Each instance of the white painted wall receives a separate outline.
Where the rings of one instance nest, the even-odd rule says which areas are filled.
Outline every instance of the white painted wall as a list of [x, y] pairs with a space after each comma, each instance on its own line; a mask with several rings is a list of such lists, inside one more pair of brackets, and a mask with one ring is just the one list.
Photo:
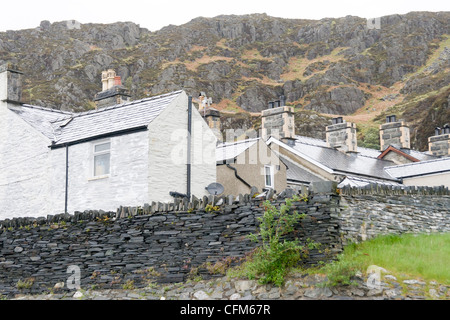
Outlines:
[[450, 173], [446, 172], [447, 173], [440, 173], [431, 175], [408, 178], [403, 179], [403, 184], [407, 185], [408, 186], [427, 186], [431, 187], [436, 186], [444, 186], [450, 188]]
[[[91, 210], [110, 210], [115, 211], [120, 205], [127, 206], [141, 206], [148, 201], [148, 173], [147, 169], [148, 155], [148, 132], [144, 131], [69, 146], [69, 174], [68, 197], [68, 212]], [[51, 196], [54, 212], [59, 213], [64, 212], [65, 200], [65, 148], [52, 150]], [[110, 157], [111, 170], [109, 175], [96, 179], [93, 174], [93, 157], [94, 144], [105, 141], [111, 142]]]
[[[138, 206], [155, 201], [171, 201], [170, 190], [186, 194], [186, 162], [187, 114], [188, 96], [183, 93], [150, 124], [149, 130], [69, 146], [69, 167], [68, 212], [89, 210], [115, 210], [120, 206]], [[65, 148], [49, 149], [50, 141], [7, 108], [6, 103], [0, 101], [0, 219], [29, 216], [34, 217], [63, 213], [65, 206], [65, 182], [66, 152]], [[208, 194], [204, 187], [216, 180], [216, 164], [215, 157], [216, 137], [193, 106], [192, 167], [191, 193], [199, 198]], [[111, 145], [111, 174], [100, 179], [93, 176], [93, 156], [94, 144], [102, 141], [109, 141]]]
[[216, 176], [217, 172], [216, 167], [216, 150], [217, 138], [213, 131], [209, 127], [193, 104], [192, 121], [192, 169], [191, 186], [192, 194], [198, 197], [210, 194], [205, 189], [209, 184], [217, 181]]
[[[170, 201], [174, 199], [168, 194], [172, 191], [187, 194], [187, 140], [188, 98], [186, 94], [182, 92], [149, 126], [149, 160], [148, 164], [149, 178], [149, 200], [154, 201]], [[205, 188], [209, 184], [216, 181], [215, 154], [216, 137], [193, 105], [192, 120], [192, 139], [191, 194], [200, 197], [207, 194]]]
[[7, 108], [6, 102], [0, 102], [0, 219], [28, 216], [32, 217], [45, 216], [51, 212], [51, 206], [49, 202], [49, 196], [50, 182], [48, 178], [49, 167], [50, 167], [49, 157], [50, 149], [47, 147], [50, 141], [26, 123], [19, 117]]

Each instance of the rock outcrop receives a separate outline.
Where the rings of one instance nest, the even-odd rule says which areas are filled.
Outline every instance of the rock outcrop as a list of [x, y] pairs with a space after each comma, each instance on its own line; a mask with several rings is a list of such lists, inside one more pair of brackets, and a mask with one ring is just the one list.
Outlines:
[[[368, 107], [368, 102], [375, 92], [394, 85], [405, 98], [434, 92], [449, 85], [449, 54], [450, 12], [415, 12], [402, 15], [391, 15], [380, 18], [380, 29], [368, 29], [366, 19], [350, 16], [335, 19], [309, 20], [276, 18], [263, 14], [218, 16], [213, 18], [196, 18], [181, 26], [169, 25], [154, 33], [131, 22], [119, 22], [111, 24], [82, 24], [73, 20], [52, 23], [44, 21], [34, 29], [0, 32], [0, 62], [10, 62], [19, 65], [26, 75], [24, 94], [24, 102], [60, 109], [85, 110], [91, 108], [94, 95], [101, 90], [100, 73], [107, 68], [114, 68], [135, 99], [184, 88], [191, 96], [203, 91], [217, 103], [226, 99], [238, 107], [250, 112], [258, 112], [266, 108], [268, 101], [276, 99], [283, 93], [290, 105], [323, 113], [348, 115], [363, 107]], [[422, 141], [428, 137], [418, 137]]]

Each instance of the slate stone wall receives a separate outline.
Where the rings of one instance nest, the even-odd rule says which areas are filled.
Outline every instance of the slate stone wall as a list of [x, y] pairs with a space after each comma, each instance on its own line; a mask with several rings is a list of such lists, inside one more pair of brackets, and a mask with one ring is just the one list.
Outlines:
[[[193, 204], [180, 201], [169, 204], [154, 203], [141, 208], [120, 208], [115, 212], [101, 212], [95, 211], [77, 212], [73, 215], [64, 214], [39, 218], [17, 218], [0, 222], [0, 294], [12, 294], [20, 292], [46, 292], [59, 283], [63, 290], [68, 290], [67, 282], [70, 276], [69, 267], [76, 266], [80, 271], [80, 284], [82, 288], [119, 288], [131, 283], [136, 287], [146, 286], [151, 281], [160, 282], [183, 282], [191, 276], [199, 275], [206, 279], [215, 276], [212, 266], [233, 265], [255, 248], [256, 244], [248, 239], [247, 235], [257, 231], [258, 217], [264, 213], [263, 200], [251, 199], [247, 194], [239, 199], [228, 198], [218, 211], [208, 211], [207, 206], [226, 199], [197, 199]], [[332, 220], [330, 214], [338, 210], [338, 197], [331, 195], [317, 195], [308, 202], [295, 202], [292, 209], [307, 214], [293, 235], [303, 243], [308, 239], [322, 243], [321, 248], [312, 250], [305, 263], [310, 264], [329, 259], [341, 250], [338, 223]], [[285, 202], [280, 199], [272, 203], [279, 205]]]
[[448, 188], [440, 187], [426, 187], [420, 188], [410, 187], [402, 188], [369, 188], [363, 189], [347, 188], [341, 189], [340, 210], [338, 214], [333, 214], [333, 218], [339, 220], [340, 229], [343, 245], [353, 242], [359, 242], [373, 238], [377, 235], [411, 233], [443, 233], [450, 232], [450, 194]]
[[[223, 267], [235, 265], [257, 246], [246, 237], [258, 229], [258, 219], [264, 212], [264, 198], [253, 198], [247, 195], [237, 197], [205, 197], [188, 202], [179, 199], [171, 203], [152, 203], [139, 208], [119, 207], [116, 212], [88, 211], [37, 218], [18, 218], [0, 221], [0, 294], [11, 295], [17, 293], [39, 293], [53, 290], [56, 283], [64, 290], [69, 290], [70, 268], [76, 266], [80, 271], [80, 284], [83, 289], [96, 288], [119, 288], [131, 284], [136, 287], [146, 286], [151, 282], [182, 282], [193, 276], [199, 275], [206, 279], [221, 274], [214, 274]], [[447, 188], [426, 188], [418, 191], [413, 188], [394, 190], [386, 188], [364, 189], [345, 188], [340, 190], [340, 195], [329, 193], [324, 189], [308, 196], [308, 202], [294, 202], [292, 209], [307, 214], [290, 237], [297, 237], [303, 244], [309, 239], [321, 244], [320, 248], [312, 250], [303, 262], [309, 265], [335, 258], [345, 244], [369, 239], [379, 234], [413, 232], [450, 232], [450, 195]], [[277, 206], [284, 203], [284, 196], [291, 196], [283, 192], [280, 198], [270, 201]], [[208, 211], [215, 205], [218, 211]]]

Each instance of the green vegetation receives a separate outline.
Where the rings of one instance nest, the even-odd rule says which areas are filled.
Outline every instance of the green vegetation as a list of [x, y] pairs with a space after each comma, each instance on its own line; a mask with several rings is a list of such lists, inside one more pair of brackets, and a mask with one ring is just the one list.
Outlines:
[[128, 280], [127, 280], [125, 284], [122, 285], [123, 290], [131, 290], [135, 289], [134, 282], [134, 281], [130, 279]]
[[379, 139], [379, 130], [377, 127], [364, 125], [365, 124], [359, 124], [357, 128], [358, 134], [358, 139], [357, 143], [359, 147], [363, 147], [368, 148], [379, 150], [380, 148]]
[[319, 271], [327, 274], [329, 280], [328, 285], [351, 284], [351, 277], [360, 272], [365, 272], [370, 265], [376, 265], [382, 267], [400, 279], [419, 277], [429, 281], [436, 281], [447, 285], [450, 284], [450, 270], [448, 266], [450, 265], [450, 234], [423, 234], [419, 235], [407, 234], [402, 235], [391, 235], [381, 236], [371, 240], [358, 244], [352, 244], [346, 247], [343, 253], [339, 256], [337, 261], [324, 266]]
[[293, 231], [296, 224], [305, 217], [305, 214], [299, 214], [297, 211], [291, 212], [291, 208], [293, 199], [286, 199], [284, 204], [278, 209], [267, 200], [264, 204], [265, 211], [263, 216], [257, 219], [260, 221], [260, 229], [258, 233], [249, 235], [251, 240], [259, 243], [258, 247], [252, 255], [238, 268], [233, 271], [235, 275], [245, 276], [252, 280], [258, 278], [260, 283], [272, 283], [278, 286], [282, 286], [286, 276], [292, 268], [296, 266], [309, 249], [314, 249], [317, 245], [311, 242], [306, 246], [301, 245], [297, 239], [293, 240], [288, 240], [284, 237]]
[[35, 279], [33, 278], [28, 278], [24, 280], [19, 280], [16, 285], [17, 289], [21, 290], [26, 289], [30, 289], [34, 283]]
[[212, 212], [219, 211], [220, 209], [220, 207], [219, 206], [215, 206], [211, 204], [209, 204], [205, 207], [205, 211], [208, 212]]

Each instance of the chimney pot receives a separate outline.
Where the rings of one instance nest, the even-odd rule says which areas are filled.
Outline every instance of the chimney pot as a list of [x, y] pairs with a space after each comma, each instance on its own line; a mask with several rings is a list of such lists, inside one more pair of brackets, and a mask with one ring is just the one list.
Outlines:
[[386, 119], [386, 123], [396, 122], [397, 120], [396, 121], [396, 116], [394, 115], [389, 115], [391, 116], [387, 116]]
[[436, 127], [435, 130], [435, 136], [440, 135], [441, 129], [440, 127]]
[[444, 127], [444, 131], [443, 129], [444, 133], [443, 131], [444, 134], [449, 134], [450, 132], [450, 128], [449, 124], [445, 124]]
[[114, 78], [115, 82], [115, 86], [120, 86], [121, 84], [121, 77], [119, 76], [117, 76]]

